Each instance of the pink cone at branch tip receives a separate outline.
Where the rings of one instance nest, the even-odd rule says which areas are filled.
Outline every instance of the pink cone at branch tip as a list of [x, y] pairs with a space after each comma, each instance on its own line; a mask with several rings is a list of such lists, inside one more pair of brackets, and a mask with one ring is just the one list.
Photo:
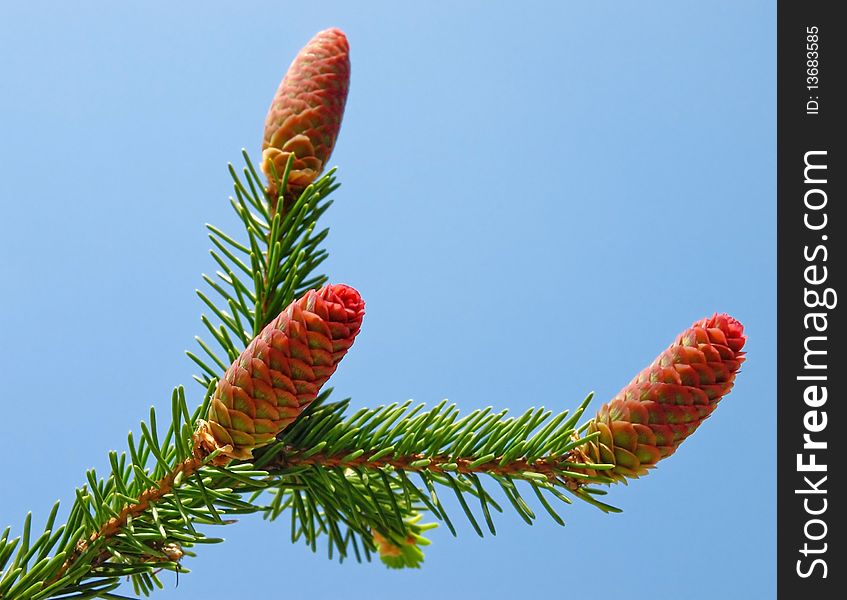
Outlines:
[[288, 181], [288, 192], [298, 194], [316, 179], [326, 166], [339, 132], [348, 93], [350, 73], [349, 46], [345, 35], [341, 30], [333, 28], [318, 32], [298, 54], [290, 66], [273, 99], [265, 123], [261, 168], [269, 180], [268, 194], [273, 198], [278, 194], [273, 171], [281, 178], [292, 153], [294, 158]]
[[194, 440], [202, 455], [206, 455], [217, 449], [223, 449], [215, 464], [225, 464], [232, 459], [250, 459], [254, 449], [270, 442], [300, 414], [317, 396], [321, 387], [335, 371], [338, 364], [352, 345], [360, 329], [364, 312], [364, 302], [356, 290], [342, 283], [311, 291], [292, 303], [260, 332], [230, 367], [219, 383], [210, 403], [207, 422], [202, 422]]
[[660, 460], [672, 454], [679, 446], [712, 412], [723, 397], [729, 393], [745, 356], [742, 350], [746, 340], [741, 323], [726, 314], [716, 314], [696, 322], [680, 334], [673, 344], [658, 356], [652, 364], [641, 372], [610, 401], [601, 407], [585, 433], [600, 432], [599, 438], [579, 448], [586, 462], [614, 464], [614, 469], [595, 472], [619, 481], [643, 475]]

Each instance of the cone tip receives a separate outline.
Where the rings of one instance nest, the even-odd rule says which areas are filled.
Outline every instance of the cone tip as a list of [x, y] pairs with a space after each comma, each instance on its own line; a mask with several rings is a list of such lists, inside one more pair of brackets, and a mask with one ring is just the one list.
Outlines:
[[326, 295], [334, 296], [346, 308], [355, 312], [363, 312], [365, 303], [358, 291], [354, 288], [346, 284], [330, 284], [325, 287]]
[[736, 319], [726, 314], [720, 315], [726, 318], [728, 331], [732, 337], [745, 337], [743, 333], [744, 331], [744, 327], [742, 323]]
[[335, 27], [331, 27], [318, 32], [312, 38], [309, 43], [333, 41], [343, 46], [345, 51], [350, 48], [349, 46], [346, 35], [341, 29]]
[[697, 322], [692, 326], [699, 326], [709, 328], [717, 328], [723, 331], [727, 338], [736, 340], [736, 343], [732, 345], [739, 348], [734, 348], [737, 352], [743, 346], [747, 338], [744, 334], [744, 326], [740, 321], [726, 313], [715, 313], [712, 317], [706, 318]]

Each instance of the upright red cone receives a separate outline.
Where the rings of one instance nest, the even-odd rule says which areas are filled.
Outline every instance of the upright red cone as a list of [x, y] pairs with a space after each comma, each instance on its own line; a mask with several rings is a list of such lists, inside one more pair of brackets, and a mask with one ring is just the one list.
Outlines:
[[289, 176], [286, 196], [295, 197], [318, 177], [326, 166], [339, 132], [348, 93], [350, 73], [349, 46], [345, 35], [341, 30], [332, 28], [322, 31], [315, 35], [298, 54], [290, 66], [273, 99], [265, 123], [262, 161], [261, 168], [269, 180], [268, 195], [275, 200], [278, 194], [274, 173], [281, 179], [290, 156], [295, 155]]
[[318, 291], [312, 290], [291, 304], [254, 339], [231, 366], [219, 383], [210, 403], [207, 422], [202, 422], [195, 436], [195, 445], [201, 456], [222, 449], [216, 464], [226, 464], [232, 459], [250, 459], [254, 449], [270, 442], [286, 427], [316, 398], [321, 387], [331, 376], [353, 342], [360, 329], [364, 312], [364, 303], [357, 291], [351, 287], [341, 284], [326, 286]]
[[746, 340], [741, 323], [726, 314], [718, 314], [695, 323], [681, 334], [669, 348], [660, 354], [652, 364], [640, 373], [609, 402], [603, 405], [589, 425], [586, 433], [601, 432], [598, 438], [580, 447], [578, 451], [587, 462], [613, 464], [613, 470], [591, 472], [607, 476], [619, 481], [643, 475], [661, 459], [672, 454], [686, 438], [694, 432], [716, 407], [719, 401], [732, 389], [735, 377], [746, 357], [742, 349]]

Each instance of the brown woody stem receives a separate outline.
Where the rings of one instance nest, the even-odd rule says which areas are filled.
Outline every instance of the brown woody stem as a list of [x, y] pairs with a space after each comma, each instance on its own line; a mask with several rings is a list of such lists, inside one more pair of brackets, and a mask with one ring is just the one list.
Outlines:
[[570, 489], [577, 489], [586, 483], [583, 479], [572, 475], [573, 471], [585, 468], [585, 462], [578, 453], [572, 451], [560, 457], [552, 457], [540, 458], [532, 462], [522, 458], [500, 464], [501, 457], [496, 457], [484, 463], [478, 463], [474, 460], [465, 458], [454, 458], [447, 455], [436, 455], [414, 454], [395, 457], [391, 455], [380, 457], [375, 460], [366, 455], [346, 460], [347, 453], [326, 454], [321, 452], [304, 457], [297, 448], [288, 447], [268, 466], [272, 471], [274, 467], [281, 469], [299, 466], [346, 467], [355, 468], [378, 469], [390, 468], [411, 472], [458, 473], [465, 474], [478, 473], [515, 478], [531, 479], [525, 473], [543, 474], [549, 481], [561, 483]]
[[[124, 507], [117, 516], [113, 517], [104, 523], [100, 528], [86, 539], [79, 540], [70, 556], [64, 562], [57, 573], [47, 584], [51, 584], [60, 579], [89, 548], [97, 541], [115, 536], [126, 524], [129, 518], [137, 516], [149, 508], [150, 504], [155, 502], [172, 491], [176, 477], [181, 473], [185, 478], [196, 472], [198, 468], [204, 464], [204, 459], [199, 456], [193, 456], [179, 463], [167, 474], [152, 486], [144, 490], [139, 496], [137, 501]], [[93, 559], [91, 567], [97, 567], [108, 559], [111, 553], [103, 552]]]

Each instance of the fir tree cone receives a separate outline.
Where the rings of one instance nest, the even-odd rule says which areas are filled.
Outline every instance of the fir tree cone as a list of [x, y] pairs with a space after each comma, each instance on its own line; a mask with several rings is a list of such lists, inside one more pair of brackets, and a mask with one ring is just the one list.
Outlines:
[[357, 291], [349, 286], [338, 284], [311, 291], [292, 303], [260, 332], [225, 373], [211, 399], [207, 421], [202, 421], [195, 435], [195, 453], [203, 457], [217, 449], [222, 449], [216, 464], [226, 464], [232, 459], [251, 459], [253, 449], [271, 442], [286, 427], [316, 398], [321, 387], [334, 372], [359, 332], [364, 314], [364, 303]]
[[735, 377], [746, 357], [742, 349], [746, 340], [741, 323], [726, 314], [717, 314], [695, 323], [681, 334], [669, 348], [660, 354], [652, 364], [640, 373], [609, 402], [603, 405], [589, 425], [586, 433], [601, 432], [598, 438], [580, 447], [578, 451], [586, 462], [614, 464], [612, 471], [589, 471], [589, 473], [608, 476], [618, 481], [642, 476], [660, 460], [672, 454], [686, 438], [694, 432], [716, 407], [719, 401], [732, 389]]
[[338, 29], [327, 29], [316, 34], [298, 54], [289, 68], [272, 101], [265, 123], [261, 168], [269, 180], [268, 195], [275, 200], [279, 192], [276, 188], [274, 170], [281, 179], [290, 156], [294, 155], [285, 198], [294, 198], [316, 179], [325, 167], [332, 151], [340, 128], [348, 91], [350, 74], [349, 45], [343, 32]]

